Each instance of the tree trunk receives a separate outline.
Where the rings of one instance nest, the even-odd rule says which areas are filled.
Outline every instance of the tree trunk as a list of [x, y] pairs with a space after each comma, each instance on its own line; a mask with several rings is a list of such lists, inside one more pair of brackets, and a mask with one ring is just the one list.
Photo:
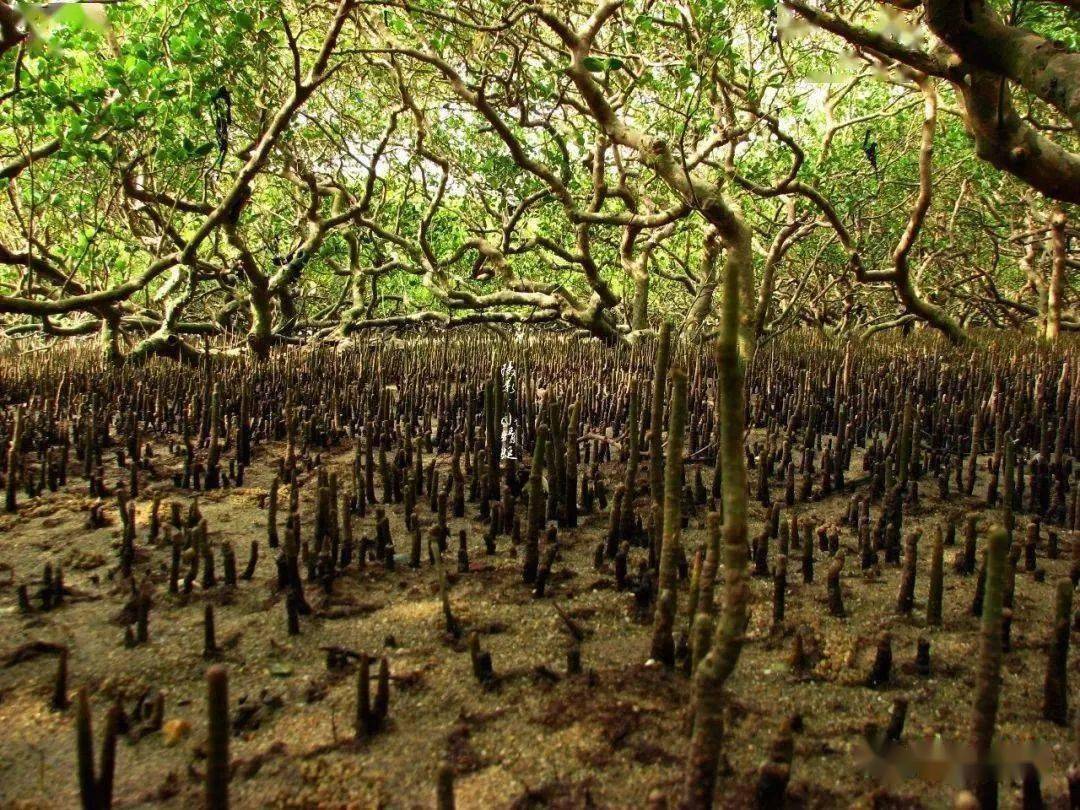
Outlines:
[[640, 331], [648, 328], [648, 311], [649, 277], [648, 273], [642, 273], [634, 276], [634, 295], [632, 305], [631, 327], [633, 331]]
[[743, 644], [749, 597], [749, 589], [745, 576], [747, 561], [747, 491], [745, 462], [743, 450], [744, 424], [744, 365], [740, 350], [742, 283], [752, 263], [750, 234], [743, 221], [732, 212], [717, 223], [727, 251], [724, 278], [722, 317], [717, 351], [720, 380], [718, 410], [719, 446], [724, 514], [723, 534], [725, 583], [724, 608], [711, 648], [694, 673], [692, 705], [693, 729], [684, 778], [682, 806], [685, 810], [707, 810], [712, 807], [719, 757], [723, 739], [723, 685], [734, 670]]
[[1045, 337], [1046, 341], [1056, 341], [1060, 333], [1062, 303], [1066, 273], [1066, 215], [1060, 207], [1055, 210], [1051, 220], [1051, 231], [1052, 265], [1050, 282], [1047, 286]]
[[712, 312], [713, 300], [718, 281], [716, 274], [716, 260], [721, 246], [715, 229], [710, 228], [706, 234], [704, 248], [699, 273], [703, 280], [698, 288], [694, 299], [684, 321], [683, 329], [687, 334], [694, 335], [700, 330], [705, 320]]

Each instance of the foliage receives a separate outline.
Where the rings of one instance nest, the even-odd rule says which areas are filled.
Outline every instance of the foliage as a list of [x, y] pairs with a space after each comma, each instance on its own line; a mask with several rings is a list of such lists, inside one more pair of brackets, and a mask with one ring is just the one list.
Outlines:
[[[342, 340], [362, 329], [427, 321], [556, 322], [608, 340], [627, 340], [665, 316], [704, 336], [717, 327], [711, 297], [732, 244], [709, 251], [715, 223], [702, 200], [679, 185], [683, 176], [721, 195], [751, 233], [755, 280], [744, 315], [760, 340], [803, 323], [844, 334], [925, 316], [904, 294], [893, 262], [919, 196], [921, 160], [932, 161], [932, 199], [907, 258], [913, 291], [962, 324], [1018, 324], [1040, 315], [1051, 262], [1048, 228], [1053, 206], [1024, 183], [981, 160], [968, 135], [962, 100], [948, 82], [930, 78], [938, 103], [931, 156], [920, 153], [927, 86], [907, 66], [810, 26], [785, 6], [698, 0], [685, 6], [634, 0], [618, 3], [585, 48], [568, 45], [559, 25], [579, 34], [596, 8], [566, 1], [542, 8], [499, 0], [460, 4], [342, 0], [334, 6], [249, 0], [158, 0], [148, 3], [7, 5], [22, 16], [17, 40], [5, 39], [1, 66], [10, 79], [0, 130], [7, 193], [0, 242], [0, 308], [11, 337], [100, 333], [110, 353], [188, 352], [197, 336], [212, 336], [223, 349], [305, 339]], [[1076, 52], [1076, 14], [1066, 6], [1028, 1], [998, 13]], [[1075, 132], [1053, 107], [1025, 92], [1016, 102], [1066, 149], [1075, 147]], [[618, 118], [653, 145], [637, 149], [599, 116], [581, 88], [597, 87]], [[926, 38], [916, 14], [882, 18], [898, 40]], [[659, 171], [647, 148], [670, 148], [672, 171]], [[1064, 322], [1071, 326], [1074, 290], [1067, 287]]]

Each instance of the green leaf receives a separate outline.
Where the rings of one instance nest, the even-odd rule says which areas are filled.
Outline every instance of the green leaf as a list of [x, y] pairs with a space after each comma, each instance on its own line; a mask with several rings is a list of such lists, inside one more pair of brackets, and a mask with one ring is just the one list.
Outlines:
[[105, 76], [110, 86], [119, 88], [123, 85], [125, 77], [125, 72], [123, 66], [115, 61], [110, 61], [105, 64], [103, 68]]
[[86, 23], [87, 17], [85, 9], [79, 4], [67, 4], [60, 8], [52, 17], [54, 24], [64, 24], [74, 28], [80, 27]]
[[607, 66], [607, 60], [592, 56], [588, 56], [583, 59], [583, 64], [586, 69], [591, 72], [604, 72]]

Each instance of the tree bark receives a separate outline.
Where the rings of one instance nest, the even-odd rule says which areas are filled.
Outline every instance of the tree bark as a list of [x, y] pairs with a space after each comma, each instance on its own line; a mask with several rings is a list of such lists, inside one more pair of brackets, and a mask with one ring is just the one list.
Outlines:
[[1064, 210], [1058, 207], [1052, 215], [1050, 231], [1051, 235], [1052, 263], [1050, 282], [1047, 286], [1047, 299], [1045, 336], [1046, 340], [1052, 342], [1058, 339], [1061, 328], [1062, 303], [1064, 294], [1066, 271], [1066, 218]]

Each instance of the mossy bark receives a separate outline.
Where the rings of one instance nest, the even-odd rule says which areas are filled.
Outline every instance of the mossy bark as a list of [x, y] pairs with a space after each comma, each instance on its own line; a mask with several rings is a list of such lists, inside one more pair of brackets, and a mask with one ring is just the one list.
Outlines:
[[[743, 644], [750, 592], [747, 580], [747, 480], [743, 448], [744, 426], [744, 364], [740, 352], [739, 336], [740, 286], [744, 272], [750, 268], [749, 250], [732, 252], [726, 263], [720, 339], [718, 343], [719, 395], [718, 411], [719, 449], [724, 515], [723, 541], [725, 578], [724, 611], [716, 630], [711, 648], [694, 673], [693, 712], [694, 724], [684, 777], [682, 808], [711, 808], [723, 735], [724, 684], [735, 668]], [[736, 228], [745, 227], [737, 220]]]

